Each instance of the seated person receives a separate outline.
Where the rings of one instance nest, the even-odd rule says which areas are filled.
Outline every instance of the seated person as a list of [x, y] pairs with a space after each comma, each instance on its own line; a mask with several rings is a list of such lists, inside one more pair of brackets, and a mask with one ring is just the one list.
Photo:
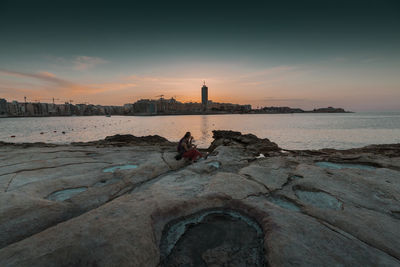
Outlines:
[[193, 137], [192, 137], [190, 132], [187, 132], [184, 136], [179, 142], [178, 147], [178, 151], [179, 155], [190, 160], [193, 162], [197, 161], [200, 158], [204, 156], [197, 150], [195, 145], [192, 144], [193, 140]]

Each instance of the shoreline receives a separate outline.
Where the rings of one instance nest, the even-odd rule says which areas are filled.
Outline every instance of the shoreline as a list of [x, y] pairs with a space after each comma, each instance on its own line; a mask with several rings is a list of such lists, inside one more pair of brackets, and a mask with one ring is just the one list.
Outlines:
[[[116, 144], [128, 146], [137, 145], [148, 145], [146, 140], [152, 139], [157, 140], [149, 143], [153, 145], [159, 143], [163, 143], [171, 145], [176, 145], [179, 143], [176, 141], [171, 141], [159, 135], [154, 135], [136, 136], [129, 134], [117, 134], [112, 136], [108, 136], [103, 139], [91, 140], [93, 141], [62, 143], [40, 142], [12, 142], [0, 141], [0, 146], [23, 147], [54, 147], [77, 146], [117, 145]], [[360, 150], [374, 148], [378, 149], [396, 146], [400, 146], [400, 143], [387, 143], [379, 144], [373, 143], [365, 145], [347, 148], [336, 148], [326, 147], [315, 149], [292, 149], [280, 148], [280, 150], [293, 153], [302, 152], [334, 151], [343, 152], [355, 150]], [[204, 151], [208, 151], [212, 147], [212, 143], [207, 147], [198, 147], [198, 149]], [[216, 130], [212, 132], [233, 132], [235, 132], [230, 130]], [[115, 145], [113, 142], [117, 142]], [[251, 135], [251, 133], [247, 133]]]
[[[167, 116], [181, 116], [204, 115], [263, 115], [267, 114], [271, 115], [280, 114], [291, 114], [289, 115], [298, 114], [340, 114], [357, 113], [352, 111], [338, 112], [320, 112], [306, 111], [304, 112], [285, 112], [279, 113], [275, 112], [267, 113], [269, 112], [263, 113], [217, 113], [219, 112], [213, 113], [185, 113], [173, 114], [175, 113], [167, 114], [135, 114], [129, 115], [119, 114], [111, 115], [110, 117], [115, 116], [138, 117], [144, 117]], [[0, 116], [0, 119], [5, 118], [38, 118], [45, 117], [43, 118], [54, 117], [87, 117], [100, 116], [109, 117], [105, 114], [103, 115], [57, 115], [53, 116], [49, 115], [33, 116]]]

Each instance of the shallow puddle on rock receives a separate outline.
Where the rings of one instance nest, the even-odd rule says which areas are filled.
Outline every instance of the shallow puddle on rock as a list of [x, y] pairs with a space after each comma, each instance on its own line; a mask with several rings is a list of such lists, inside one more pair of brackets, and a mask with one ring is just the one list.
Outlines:
[[115, 172], [117, 170], [127, 170], [134, 169], [138, 167], [137, 165], [118, 165], [120, 166], [115, 166], [103, 169], [103, 172]]
[[181, 220], [177, 220], [169, 224], [164, 230], [160, 245], [161, 259], [161, 266], [265, 266], [263, 246], [263, 233], [259, 225], [252, 219], [236, 211], [218, 210], [210, 210], [194, 214]]
[[349, 168], [353, 169], [370, 170], [375, 170], [376, 168], [377, 167], [366, 165], [361, 164], [343, 163], [324, 162], [316, 162], [315, 164], [320, 167], [324, 168], [333, 169], [340, 169]]
[[219, 168], [221, 164], [219, 164], [221, 163], [217, 161], [213, 161], [206, 164], [210, 166], [211, 166], [217, 169]]
[[286, 199], [282, 197], [276, 196], [270, 196], [266, 199], [276, 205], [281, 207], [292, 211], [295, 211], [299, 212], [300, 210], [300, 209], [297, 205]]
[[340, 201], [336, 198], [324, 192], [317, 191], [295, 190], [295, 194], [300, 200], [306, 204], [325, 209], [328, 209], [341, 210], [343, 205], [341, 201]]
[[61, 202], [62, 201], [69, 199], [75, 195], [76, 195], [87, 190], [87, 188], [85, 187], [81, 187], [77, 188], [74, 188], [62, 190], [54, 192], [47, 197], [48, 200]]

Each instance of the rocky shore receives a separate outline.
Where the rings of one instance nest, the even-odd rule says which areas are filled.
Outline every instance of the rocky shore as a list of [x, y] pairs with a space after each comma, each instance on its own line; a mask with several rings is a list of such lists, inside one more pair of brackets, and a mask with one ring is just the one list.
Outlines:
[[70, 145], [0, 143], [0, 266], [400, 266], [400, 144], [371, 146], [347, 150], [326, 149], [301, 151], [283, 150], [274, 143], [250, 134], [228, 131], [214, 131], [214, 140], [209, 149], [209, 157], [194, 164], [175, 160], [176, 144], [158, 136], [137, 137], [130, 135], [119, 135], [88, 143], [74, 143]]

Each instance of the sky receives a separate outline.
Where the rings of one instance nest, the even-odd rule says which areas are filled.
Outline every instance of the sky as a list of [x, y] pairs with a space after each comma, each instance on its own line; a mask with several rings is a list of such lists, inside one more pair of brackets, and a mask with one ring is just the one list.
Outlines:
[[218, 102], [229, 102], [243, 104], [251, 104], [254, 108], [266, 106], [287, 106], [307, 109], [332, 106], [354, 111], [389, 111], [400, 110], [400, 3], [396, 1], [341, 1], [194, 1], [39, 1], [2, 0], [0, 4], [0, 99], [23, 101], [25, 95], [28, 101], [51, 102], [54, 97], [58, 103], [72, 100], [76, 103], [86, 103], [108, 105], [121, 105], [134, 102], [142, 98], [174, 97], [183, 102], [201, 102], [200, 89], [204, 80], [209, 88], [209, 99]]

